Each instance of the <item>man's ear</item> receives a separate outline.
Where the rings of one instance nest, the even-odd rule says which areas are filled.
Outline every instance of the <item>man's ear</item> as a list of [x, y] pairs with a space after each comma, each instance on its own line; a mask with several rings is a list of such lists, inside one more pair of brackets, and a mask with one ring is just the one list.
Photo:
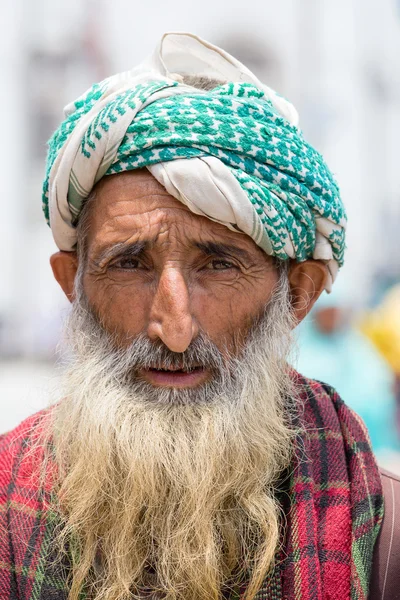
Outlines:
[[68, 299], [72, 302], [74, 295], [74, 284], [78, 266], [78, 260], [75, 252], [71, 252], [59, 251], [51, 256], [50, 261], [51, 267], [55, 278], [61, 287]]
[[290, 267], [288, 276], [291, 292], [291, 301], [295, 317], [298, 322], [302, 321], [311, 309], [317, 299], [325, 288], [328, 276], [328, 268], [323, 262], [311, 259], [306, 261], [298, 263], [293, 262]]

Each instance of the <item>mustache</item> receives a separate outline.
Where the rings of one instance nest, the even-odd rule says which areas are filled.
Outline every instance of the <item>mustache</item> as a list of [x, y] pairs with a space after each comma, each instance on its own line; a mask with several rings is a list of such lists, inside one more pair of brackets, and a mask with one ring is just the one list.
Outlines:
[[200, 332], [183, 353], [173, 352], [159, 340], [155, 341], [151, 340], [144, 334], [140, 334], [131, 342], [129, 346], [118, 352], [124, 363], [124, 367], [134, 372], [151, 369], [176, 371], [180, 370], [189, 372], [201, 368], [217, 372], [229, 370], [230, 358], [216, 346], [204, 332]]

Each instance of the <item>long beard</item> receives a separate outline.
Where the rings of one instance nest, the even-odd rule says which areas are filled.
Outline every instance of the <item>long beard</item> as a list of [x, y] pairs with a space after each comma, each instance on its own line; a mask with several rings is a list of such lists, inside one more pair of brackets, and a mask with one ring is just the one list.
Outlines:
[[[116, 349], [111, 336], [105, 332], [83, 300], [75, 303], [67, 326], [72, 354], [65, 378], [64, 399], [54, 406], [51, 431], [57, 467], [56, 501], [54, 507], [62, 523], [56, 541], [59, 550], [72, 547], [69, 587], [71, 600], [78, 600], [83, 585], [89, 597], [98, 600], [120, 600], [130, 598], [163, 598], [169, 600], [221, 600], [229, 590], [246, 584], [246, 600], [253, 599], [274, 560], [280, 537], [280, 509], [275, 494], [277, 479], [290, 462], [293, 433], [289, 420], [288, 398], [294, 395], [286, 361], [290, 346], [291, 325], [287, 283], [283, 278], [263, 316], [253, 328], [243, 349], [227, 359], [203, 333], [184, 354], [175, 354], [141, 336], [125, 350]], [[134, 373], [142, 363], [157, 364], [161, 360], [177, 365], [206, 364], [213, 372], [213, 381], [197, 390], [160, 390], [139, 380]]]

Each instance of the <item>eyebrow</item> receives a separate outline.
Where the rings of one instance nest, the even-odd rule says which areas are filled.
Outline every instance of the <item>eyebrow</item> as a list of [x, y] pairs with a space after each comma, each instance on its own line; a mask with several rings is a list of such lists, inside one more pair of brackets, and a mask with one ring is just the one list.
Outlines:
[[221, 257], [234, 256], [248, 260], [250, 260], [250, 256], [247, 251], [237, 246], [222, 243], [218, 242], [213, 242], [195, 242], [194, 245], [208, 256], [217, 256]]
[[149, 241], [138, 241], [129, 243], [123, 242], [117, 243], [110, 247], [107, 247], [101, 251], [96, 257], [94, 261], [96, 266], [100, 267], [106, 262], [114, 258], [122, 256], [127, 257], [136, 257], [140, 256], [149, 245]]
[[[138, 257], [147, 249], [153, 245], [155, 241], [147, 240], [142, 241], [130, 242], [120, 242], [105, 248], [95, 257], [94, 262], [97, 267], [102, 267], [104, 263], [117, 257]], [[193, 246], [202, 251], [205, 255], [222, 257], [235, 256], [246, 260], [250, 260], [250, 256], [247, 251], [236, 246], [219, 242], [198, 242], [192, 241]]]

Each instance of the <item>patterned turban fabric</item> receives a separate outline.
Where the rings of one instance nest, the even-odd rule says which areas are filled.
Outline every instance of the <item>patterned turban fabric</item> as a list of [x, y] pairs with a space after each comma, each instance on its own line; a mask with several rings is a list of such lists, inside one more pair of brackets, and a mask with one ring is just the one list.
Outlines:
[[[134, 69], [111, 77], [94, 86], [65, 109], [65, 119], [50, 140], [46, 174], [43, 189], [43, 209], [57, 245], [61, 250], [72, 251], [76, 245], [76, 227], [84, 201], [102, 177], [130, 170], [146, 167], [168, 192], [194, 212], [249, 236], [268, 254], [283, 260], [294, 259], [301, 261], [311, 258], [322, 260], [327, 264], [330, 276], [327, 286], [328, 292], [344, 259], [346, 216], [335, 179], [320, 154], [305, 141], [299, 128], [297, 112], [291, 104], [257, 79], [247, 68], [229, 54], [191, 34], [170, 33], [164, 35], [152, 57]], [[216, 82], [216, 87], [207, 91], [185, 84], [185, 76], [206, 78]]]

